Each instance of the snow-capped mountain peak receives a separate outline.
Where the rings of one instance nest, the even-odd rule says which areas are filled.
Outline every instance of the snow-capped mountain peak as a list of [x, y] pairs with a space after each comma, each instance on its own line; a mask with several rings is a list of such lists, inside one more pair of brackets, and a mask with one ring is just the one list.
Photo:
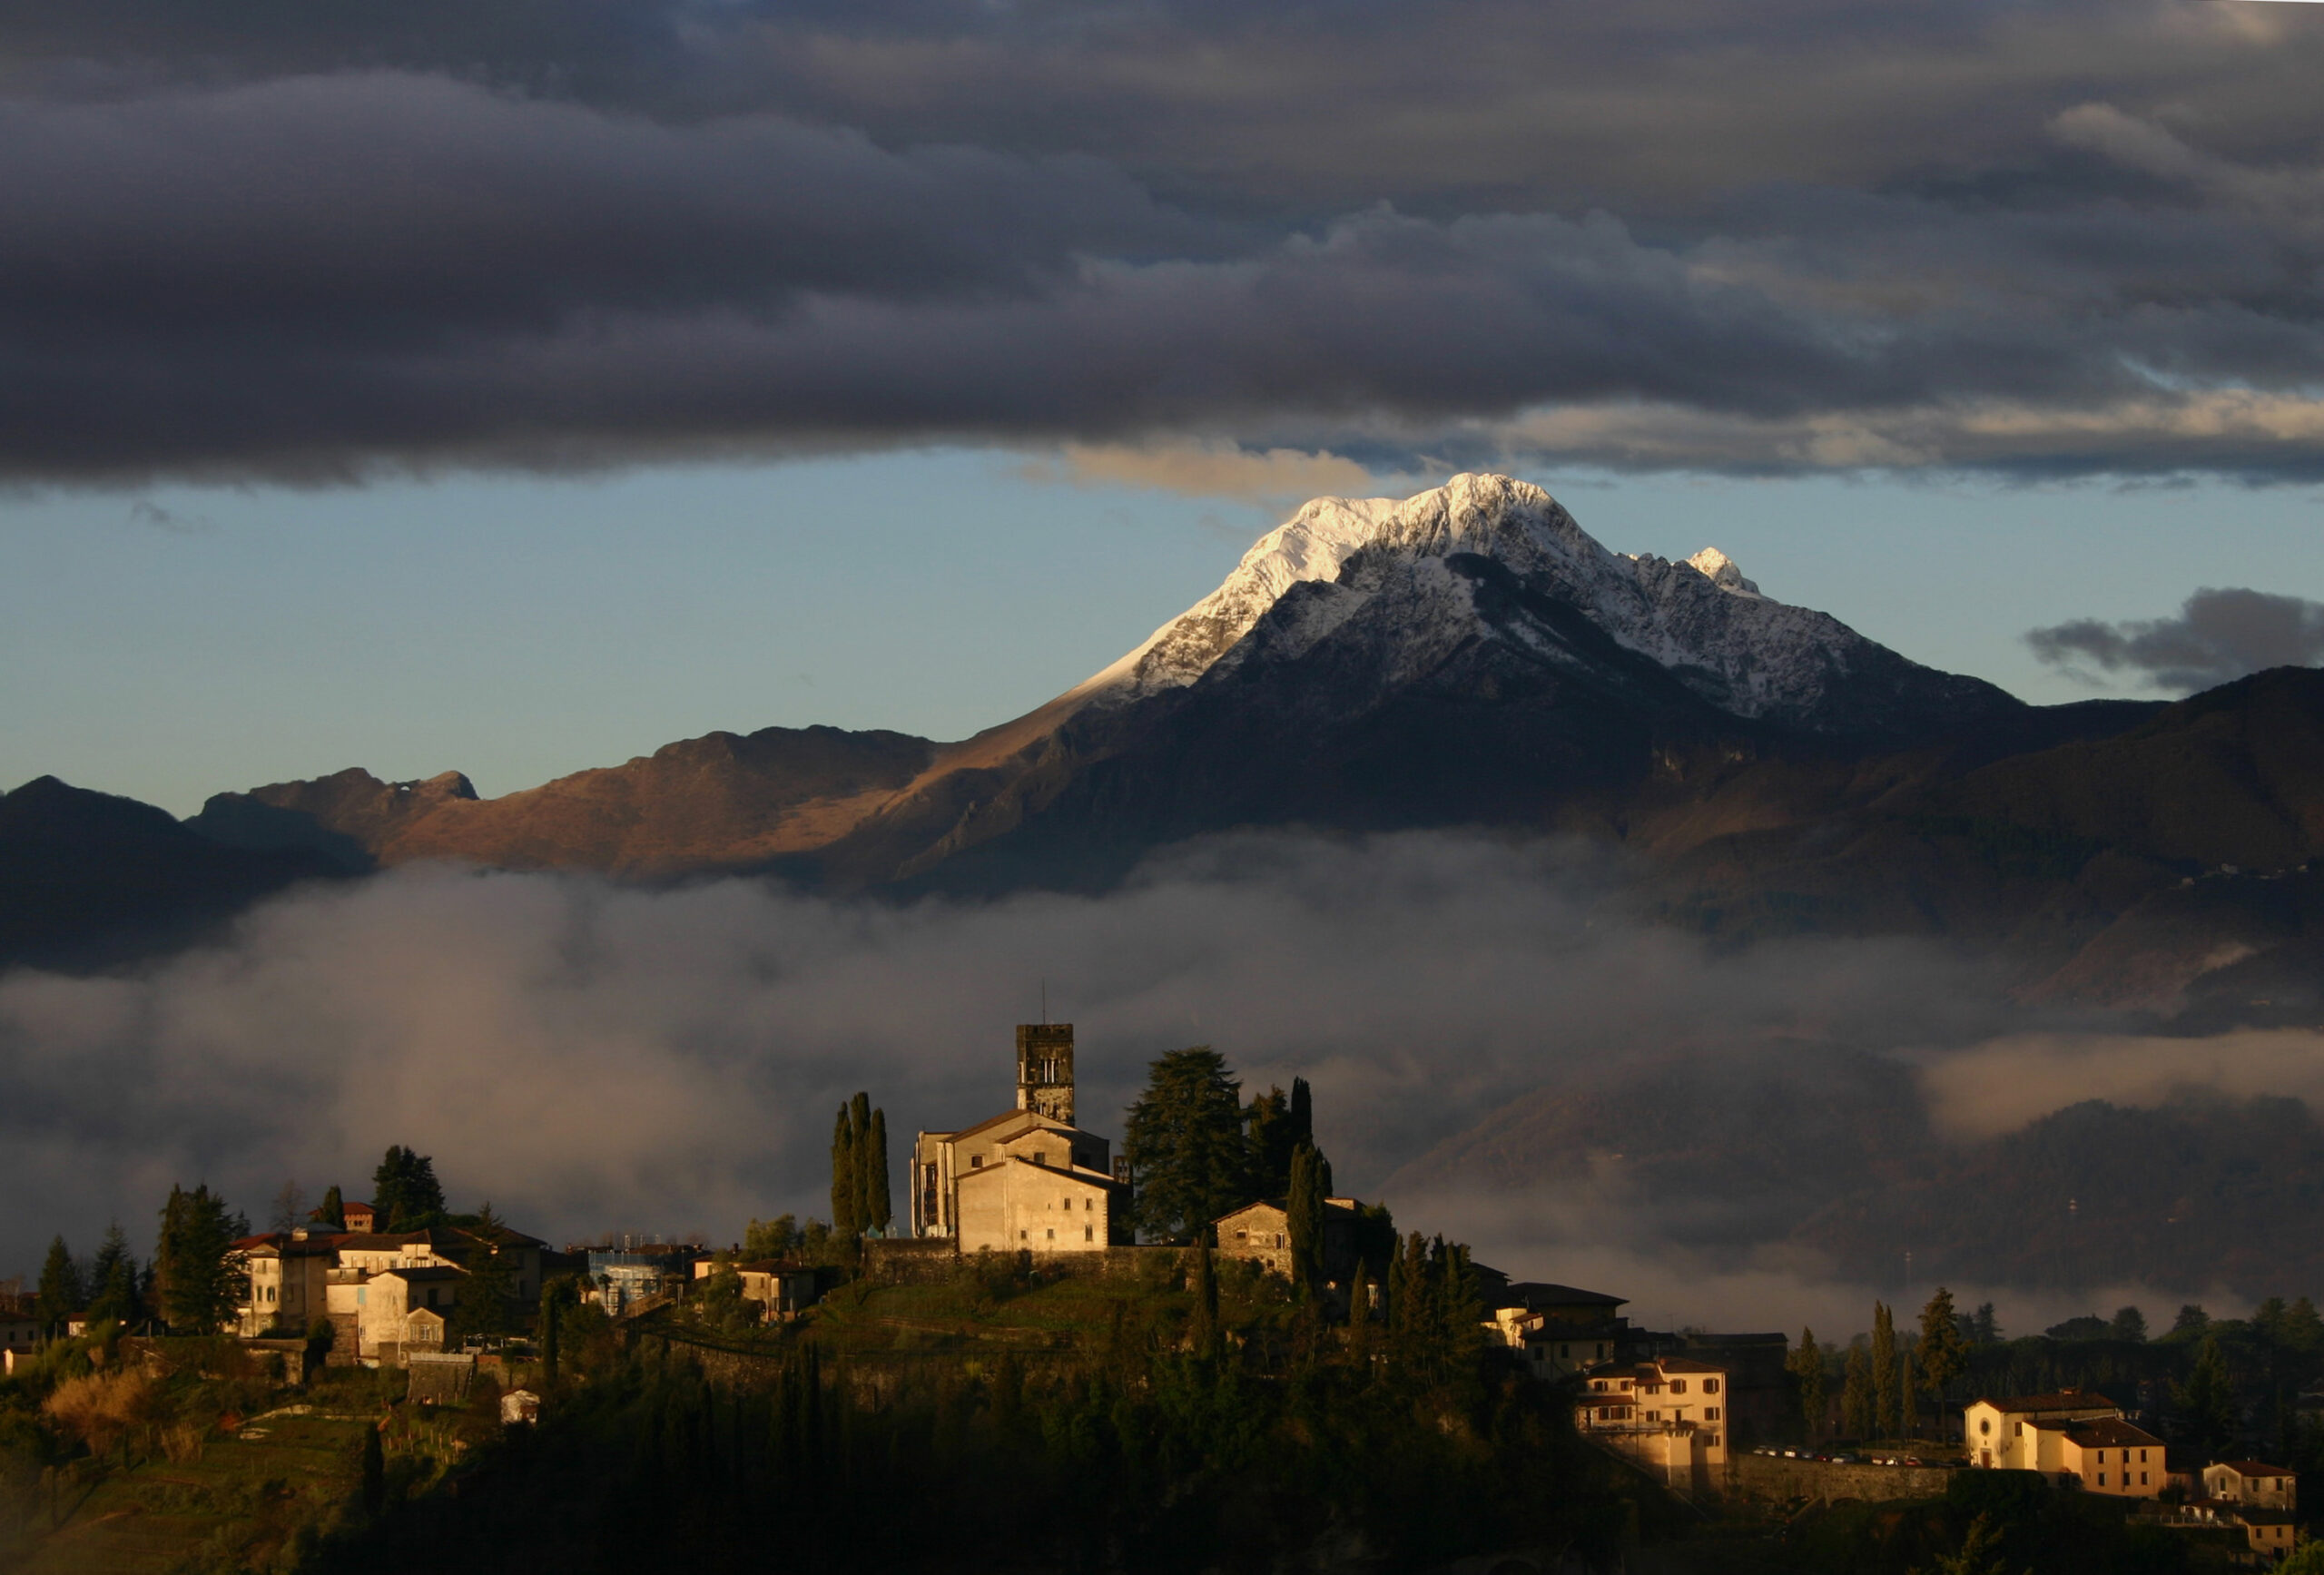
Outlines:
[[[1694, 693], [1735, 714], [1814, 726], [1863, 726], [1868, 702], [1850, 678], [1878, 668], [1882, 684], [1961, 684], [1997, 695], [1984, 685], [1920, 669], [1822, 613], [1768, 598], [1723, 552], [1709, 547], [1682, 561], [1610, 552], [1541, 487], [1506, 476], [1465, 474], [1406, 499], [1318, 497], [1256, 542], [1216, 590], [1060, 701], [1112, 707], [1193, 684], [1217, 668], [1240, 669], [1245, 660], [1295, 659], [1325, 639], [1402, 643], [1419, 659], [1475, 639], [1513, 642], [1545, 653], [1557, 646], [1481, 613], [1468, 596], [1450, 594], [1444, 561], [1466, 554], [1494, 560], [1531, 591], [1571, 605], [1618, 643], [1661, 665]], [[1281, 603], [1286, 608], [1263, 646], [1236, 650]], [[1321, 588], [1285, 605], [1285, 593], [1302, 583]], [[1362, 619], [1355, 613], [1382, 596], [1388, 598]]]
[[1738, 566], [1724, 553], [1716, 547], [1707, 546], [1684, 561], [1723, 590], [1740, 595], [1760, 596], [1758, 586], [1743, 576]]

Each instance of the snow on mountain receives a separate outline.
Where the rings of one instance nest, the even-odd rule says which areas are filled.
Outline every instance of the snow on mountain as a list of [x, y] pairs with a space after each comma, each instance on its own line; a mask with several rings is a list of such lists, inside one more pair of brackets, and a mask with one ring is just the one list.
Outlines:
[[[1823, 614], [1768, 598], [1725, 554], [1709, 547], [1683, 561], [1610, 552], [1542, 488], [1505, 476], [1465, 474], [1404, 500], [1318, 497], [1256, 544], [1218, 589], [1071, 694], [1088, 704], [1114, 706], [1195, 683], [1229, 656], [1295, 585], [1332, 588], [1304, 592], [1268, 629], [1267, 655], [1298, 655], [1337, 632], [1370, 601], [1393, 591], [1397, 615], [1384, 636], [1379, 614], [1361, 620], [1369, 635], [1413, 643], [1415, 656], [1475, 637], [1531, 641], [1526, 632], [1487, 623], [1443, 571], [1444, 558], [1468, 553], [1496, 560], [1532, 589], [1570, 603], [1620, 644], [1659, 663], [1702, 697], [1738, 715], [1814, 724], [1852, 677], [1872, 666], [1892, 680], [1899, 668], [1941, 682]], [[1228, 666], [1255, 656], [1245, 650]]]

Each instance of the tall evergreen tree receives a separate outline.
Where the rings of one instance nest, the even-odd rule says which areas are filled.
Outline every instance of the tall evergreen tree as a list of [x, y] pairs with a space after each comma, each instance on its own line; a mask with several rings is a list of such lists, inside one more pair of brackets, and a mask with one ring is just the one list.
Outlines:
[[172, 1331], [182, 1334], [212, 1334], [231, 1322], [243, 1295], [243, 1270], [231, 1247], [241, 1223], [228, 1212], [226, 1203], [203, 1184], [189, 1193], [174, 1186], [164, 1208], [154, 1263], [158, 1312]]
[[1387, 1318], [1392, 1358], [1402, 1366], [1418, 1362], [1424, 1345], [1429, 1315], [1428, 1302], [1427, 1248], [1425, 1238], [1416, 1231], [1398, 1243], [1391, 1265]]
[[1851, 1344], [1846, 1362], [1841, 1401], [1842, 1426], [1846, 1436], [1858, 1440], [1869, 1439], [1875, 1432], [1876, 1408], [1869, 1361], [1864, 1345]]
[[2224, 1447], [2235, 1434], [2238, 1415], [2232, 1378], [2216, 1332], [2204, 1334], [2186, 1383], [2174, 1386], [2173, 1398], [2179, 1430], [2185, 1442], [2213, 1452]]
[[831, 1197], [833, 1233], [845, 1240], [860, 1235], [863, 1225], [859, 1211], [862, 1188], [862, 1165], [848, 1107], [843, 1103], [837, 1111], [832, 1142]]
[[1324, 1282], [1324, 1205], [1318, 1156], [1313, 1147], [1302, 1144], [1295, 1153], [1292, 1163], [1286, 1207], [1286, 1223], [1292, 1268], [1291, 1278], [1295, 1288], [1305, 1294], [1319, 1289]]
[[854, 1216], [859, 1233], [872, 1226], [869, 1192], [870, 1158], [866, 1152], [869, 1143], [871, 1122], [871, 1107], [867, 1091], [858, 1091], [848, 1103], [852, 1153], [855, 1166]]
[[1967, 1349], [1950, 1290], [1940, 1285], [1921, 1313], [1921, 1335], [1917, 1350], [1922, 1383], [1940, 1403], [1945, 1399], [1949, 1385], [1967, 1369]]
[[468, 1241], [463, 1249], [465, 1276], [456, 1291], [453, 1323], [461, 1334], [497, 1335], [507, 1333], [510, 1325], [510, 1304], [514, 1294], [514, 1271], [510, 1255], [504, 1250], [507, 1228], [487, 1200], [479, 1209], [475, 1226], [466, 1233]]
[[882, 1107], [872, 1108], [862, 1153], [864, 1174], [865, 1221], [869, 1227], [885, 1235], [892, 1220], [887, 1127]]
[[1214, 1220], [1248, 1201], [1248, 1163], [1238, 1086], [1218, 1054], [1206, 1046], [1165, 1054], [1150, 1064], [1147, 1087], [1129, 1110], [1125, 1129], [1125, 1150], [1138, 1180], [1132, 1217], [1149, 1239], [1185, 1243], [1206, 1238]]
[[92, 1319], [108, 1319], [125, 1328], [134, 1326], [143, 1315], [138, 1291], [137, 1265], [129, 1250], [127, 1235], [117, 1221], [111, 1224], [91, 1267], [89, 1281], [90, 1303], [88, 1310]]
[[45, 1334], [52, 1337], [63, 1334], [67, 1318], [83, 1311], [86, 1297], [82, 1275], [61, 1234], [52, 1239], [35, 1290], [34, 1314]]
[[2135, 1344], [2144, 1343], [2148, 1336], [2148, 1327], [2142, 1312], [2136, 1305], [2126, 1305], [2116, 1312], [2111, 1324], [2111, 1334], [2113, 1338]]
[[1870, 1377], [1874, 1398], [1874, 1429], [1878, 1437], [1896, 1437], [1900, 1428], [1899, 1403], [1901, 1399], [1893, 1316], [1889, 1308], [1883, 1303], [1876, 1303], [1870, 1356]]
[[1313, 1103], [1310, 1087], [1304, 1078], [1295, 1077], [1289, 1100], [1290, 1135], [1295, 1148], [1299, 1143], [1315, 1147], [1313, 1118]]
[[1813, 1443], [1820, 1435], [1824, 1426], [1827, 1390], [1823, 1354], [1810, 1328], [1804, 1328], [1798, 1344], [1787, 1358], [1786, 1367], [1795, 1379], [1807, 1439]]
[[310, 1216], [310, 1221], [322, 1226], [332, 1232], [345, 1230], [343, 1199], [340, 1186], [334, 1185], [327, 1188], [321, 1203]]
[[389, 1147], [375, 1174], [373, 1204], [379, 1230], [399, 1232], [420, 1231], [440, 1223], [446, 1211], [446, 1197], [433, 1169], [432, 1158], [402, 1146]]
[[1205, 1241], [1195, 1245], [1191, 1286], [1193, 1307], [1189, 1339], [1195, 1354], [1206, 1360], [1218, 1356], [1221, 1344], [1218, 1296], [1211, 1246]]
[[1368, 1369], [1374, 1342], [1374, 1284], [1366, 1266], [1359, 1260], [1350, 1287], [1348, 1304], [1348, 1352], [1351, 1362], [1361, 1370]]
[[1249, 1185], [1256, 1197], [1270, 1199], [1285, 1196], [1290, 1189], [1293, 1160], [1298, 1143], [1288, 1100], [1280, 1088], [1273, 1088], [1255, 1098], [1244, 1112], [1247, 1131]]

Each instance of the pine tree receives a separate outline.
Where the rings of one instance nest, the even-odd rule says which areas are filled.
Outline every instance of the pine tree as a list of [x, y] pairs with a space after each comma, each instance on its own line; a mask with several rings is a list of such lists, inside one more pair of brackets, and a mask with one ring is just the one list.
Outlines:
[[1865, 1346], [1852, 1344], [1846, 1363], [1841, 1402], [1842, 1427], [1847, 1436], [1860, 1441], [1870, 1438], [1874, 1432], [1876, 1406], [1869, 1363]]
[[223, 1198], [211, 1193], [205, 1183], [189, 1193], [174, 1186], [162, 1213], [162, 1225], [155, 1255], [156, 1295], [161, 1318], [176, 1333], [203, 1334], [214, 1333], [232, 1320], [237, 1304], [244, 1300], [242, 1264], [232, 1249], [239, 1222], [228, 1212]]
[[1823, 1426], [1827, 1392], [1823, 1356], [1810, 1328], [1804, 1328], [1799, 1343], [1787, 1358], [1786, 1367], [1795, 1379], [1807, 1440], [1812, 1442], [1820, 1436]]
[[67, 1319], [82, 1311], [86, 1298], [82, 1275], [61, 1234], [52, 1240], [38, 1280], [35, 1299], [35, 1317], [51, 1338], [63, 1334]]
[[1941, 1406], [1950, 1384], [1967, 1369], [1967, 1349], [1950, 1290], [1941, 1285], [1925, 1306], [1921, 1315], [1921, 1334], [1917, 1354], [1923, 1383]]
[[1876, 1302], [1874, 1325], [1871, 1338], [1870, 1375], [1874, 1398], [1874, 1427], [1877, 1437], [1896, 1437], [1899, 1430], [1899, 1388], [1895, 1333], [1891, 1310], [1884, 1304]]
[[2186, 1384], [2174, 1386], [2174, 1406], [2185, 1442], [2214, 1452], [2227, 1444], [2235, 1433], [2237, 1412], [2232, 1378], [2216, 1333], [2207, 1333], [2203, 1337]]
[[476, 1225], [469, 1231], [462, 1265], [467, 1274], [458, 1286], [452, 1321], [461, 1334], [499, 1335], [509, 1328], [509, 1304], [514, 1294], [514, 1273], [510, 1257], [501, 1250], [507, 1228], [487, 1200], [478, 1211]]
[[866, 1220], [869, 1226], [885, 1235], [892, 1220], [887, 1128], [883, 1108], [873, 1108], [871, 1114], [867, 1137], [862, 1152], [865, 1176]]
[[861, 1190], [861, 1165], [847, 1107], [843, 1103], [837, 1112], [832, 1150], [832, 1174], [831, 1195], [833, 1232], [845, 1240], [860, 1235], [862, 1223], [857, 1211]]
[[1248, 1201], [1248, 1162], [1238, 1087], [1219, 1055], [1206, 1046], [1168, 1053], [1150, 1063], [1148, 1085], [1129, 1111], [1125, 1128], [1125, 1150], [1139, 1182], [1132, 1216], [1149, 1239], [1186, 1243], [1206, 1237], [1215, 1220]]
[[2148, 1328], [2142, 1311], [2134, 1305], [2128, 1305], [2118, 1310], [2112, 1320], [2111, 1332], [2112, 1338], [2136, 1344], [2144, 1343], [2148, 1337]]
[[345, 1230], [344, 1215], [344, 1204], [340, 1186], [334, 1185], [326, 1189], [322, 1202], [309, 1216], [312, 1222], [321, 1225], [330, 1231], [341, 1231]]
[[1221, 1344], [1217, 1288], [1211, 1248], [1207, 1243], [1197, 1243], [1194, 1249], [1194, 1263], [1191, 1283], [1193, 1308], [1190, 1328], [1190, 1342], [1195, 1354], [1206, 1360], [1214, 1359], [1219, 1354]]
[[137, 1279], [137, 1265], [130, 1252], [125, 1233], [117, 1221], [111, 1224], [91, 1267], [88, 1288], [91, 1297], [88, 1312], [92, 1320], [107, 1319], [125, 1328], [133, 1327], [142, 1316]]
[[389, 1147], [374, 1176], [373, 1207], [378, 1216], [377, 1228], [382, 1231], [410, 1232], [428, 1228], [441, 1222], [446, 1210], [445, 1195], [433, 1169], [432, 1158], [401, 1146]]

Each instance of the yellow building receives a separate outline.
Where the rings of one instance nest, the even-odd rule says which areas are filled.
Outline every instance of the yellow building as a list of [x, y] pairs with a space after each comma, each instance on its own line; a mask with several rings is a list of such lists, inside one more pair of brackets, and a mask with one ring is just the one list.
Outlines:
[[1707, 1492], [1726, 1470], [1729, 1455], [1726, 1370], [1714, 1364], [1676, 1356], [1590, 1372], [1575, 1401], [1576, 1430], [1600, 1444], [1618, 1450], [1659, 1475], [1674, 1491], [1690, 1494]]
[[[1978, 1468], [2026, 1470], [2062, 1473], [2067, 1470], [2063, 1452], [2065, 1425], [2077, 1421], [2122, 1420], [2121, 1409], [2102, 1396], [2070, 1389], [2052, 1393], [1999, 1399], [1980, 1398], [1966, 1407], [1963, 1420], [1968, 1462]], [[2159, 1488], [2162, 1480], [2158, 1471], [2153, 1479]], [[2152, 1464], [2159, 1467], [2159, 1454]]]

